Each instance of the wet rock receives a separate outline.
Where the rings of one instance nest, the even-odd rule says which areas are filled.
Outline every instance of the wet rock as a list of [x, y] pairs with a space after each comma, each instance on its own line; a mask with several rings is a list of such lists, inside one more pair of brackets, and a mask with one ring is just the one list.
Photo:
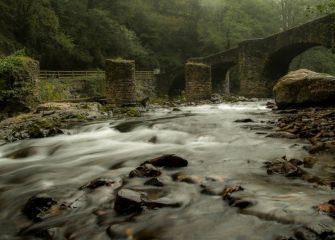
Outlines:
[[175, 112], [181, 112], [182, 110], [178, 108], [173, 108], [172, 111]]
[[205, 179], [206, 181], [219, 182], [223, 182], [225, 181], [225, 177], [223, 176], [206, 176]]
[[163, 181], [162, 183], [158, 178], [153, 178], [149, 180], [144, 183], [144, 185], [147, 185], [159, 187], [163, 187], [164, 185]]
[[267, 102], [266, 105], [267, 108], [271, 109], [275, 109], [277, 107], [275, 103], [273, 102]]
[[146, 177], [157, 177], [161, 175], [161, 171], [160, 171], [152, 165], [150, 164], [144, 164], [134, 170], [130, 172], [129, 176], [130, 178], [139, 177], [141, 178]]
[[296, 166], [300, 166], [304, 164], [304, 161], [297, 159], [290, 159], [289, 162]]
[[107, 233], [110, 238], [113, 239], [134, 239], [134, 234], [133, 229], [130, 228], [122, 225], [120, 224], [113, 224], [107, 229]]
[[273, 130], [274, 127], [273, 126], [261, 125], [246, 125], [242, 126], [242, 128], [247, 129], [254, 131], [264, 131]]
[[269, 134], [265, 137], [272, 138], [281, 138], [294, 139], [299, 138], [296, 135], [288, 132], [276, 132], [274, 133]]
[[319, 143], [316, 145], [309, 148], [309, 152], [310, 154], [314, 154], [324, 151], [330, 151], [335, 152], [335, 142], [327, 142], [325, 143]]
[[144, 203], [145, 206], [150, 209], [164, 208], [165, 207], [176, 208], [181, 207], [181, 204], [174, 201], [168, 198], [159, 198], [161, 199], [153, 200], [145, 200]]
[[230, 195], [231, 194], [237, 192], [244, 191], [244, 188], [240, 186], [232, 186], [230, 187], [226, 187], [223, 191], [221, 195], [223, 196], [223, 200], [224, 199]]
[[150, 138], [148, 142], [151, 143], [156, 144], [158, 141], [158, 137], [156, 136], [152, 136], [154, 137]]
[[307, 225], [305, 228], [310, 231], [316, 234], [319, 238], [319, 239], [326, 240], [331, 240], [335, 239], [335, 235], [332, 226], [330, 226], [323, 224], [314, 223]]
[[220, 94], [212, 94], [211, 97], [210, 101], [214, 103], [218, 103], [222, 101], [222, 98]]
[[240, 186], [233, 186], [231, 187], [226, 187], [221, 194], [222, 195], [222, 199], [227, 202], [230, 206], [241, 209], [245, 209], [250, 207], [254, 205], [255, 203], [249, 200], [243, 199], [236, 197], [232, 196], [232, 194], [237, 192], [244, 191], [244, 188]]
[[171, 176], [174, 181], [179, 182], [183, 182], [191, 184], [201, 184], [205, 179], [204, 177], [192, 175], [186, 175], [188, 174], [181, 172], [177, 172], [179, 173], [176, 173]]
[[323, 203], [318, 206], [318, 210], [321, 212], [325, 213], [330, 216], [334, 218], [335, 218], [335, 200], [331, 200], [326, 203]]
[[140, 213], [143, 209], [143, 204], [142, 197], [141, 193], [128, 189], [122, 189], [117, 193], [115, 202], [114, 206], [114, 210], [118, 213], [123, 215], [135, 213]]
[[294, 114], [298, 113], [298, 110], [296, 109], [288, 109], [286, 110], [280, 110], [276, 111], [276, 113], [281, 114]]
[[300, 160], [295, 160], [295, 159], [288, 161], [285, 156], [284, 158], [274, 160], [274, 161], [264, 163], [266, 168], [267, 168], [267, 172], [269, 175], [273, 174], [277, 174], [284, 175], [287, 177], [301, 178], [301, 179], [310, 183], [314, 183], [321, 186], [327, 186], [333, 188], [335, 187], [335, 182], [320, 178], [321, 177], [314, 176], [306, 171], [297, 166], [297, 165], [301, 164]]
[[114, 188], [112, 189], [116, 189], [122, 186], [122, 179], [112, 180], [113, 179], [103, 178], [98, 178], [80, 187], [79, 190], [86, 190], [86, 189], [90, 190], [94, 190], [96, 189], [104, 186]]
[[58, 211], [60, 209], [54, 208], [57, 204], [57, 201], [56, 201], [51, 197], [45, 194], [40, 194], [30, 198], [25, 205], [23, 209], [23, 213], [31, 220], [32, 220], [36, 222], [42, 221], [45, 217]]
[[274, 87], [273, 90], [274, 95], [277, 106], [282, 109], [284, 108], [316, 105], [321, 106], [325, 105], [329, 105], [333, 103], [335, 99], [335, 77], [327, 74], [313, 72], [309, 70], [305, 69], [301, 69], [296, 71], [292, 71], [280, 79]]
[[313, 167], [318, 160], [317, 158], [312, 156], [307, 156], [309, 157], [305, 157], [303, 163], [305, 168], [313, 168]]
[[156, 167], [161, 167], [174, 168], [178, 168], [185, 167], [188, 165], [188, 161], [178, 156], [174, 155], [165, 155], [157, 158], [155, 158], [144, 163], [145, 164], [150, 164]]
[[270, 175], [273, 174], [277, 174], [284, 175], [287, 177], [300, 177], [306, 173], [302, 170], [302, 169], [288, 161], [285, 156], [283, 158], [275, 160], [271, 162], [266, 162], [265, 165], [267, 169], [267, 173]]
[[254, 206], [254, 203], [252, 201], [241, 199], [234, 199], [232, 200], [231, 198], [229, 205], [236, 208], [243, 209], [244, 209]]
[[241, 119], [233, 121], [236, 123], [253, 123], [254, 121], [252, 119], [248, 118], [244, 119]]
[[214, 190], [210, 188], [207, 186], [202, 186], [201, 192], [199, 193], [210, 196], [216, 196], [220, 194], [218, 193]]

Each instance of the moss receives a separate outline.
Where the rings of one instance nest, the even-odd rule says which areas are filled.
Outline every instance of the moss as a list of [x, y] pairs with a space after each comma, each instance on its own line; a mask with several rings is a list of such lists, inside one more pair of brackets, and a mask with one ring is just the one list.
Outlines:
[[127, 109], [126, 107], [126, 112], [127, 116], [132, 117], [141, 117], [141, 113], [137, 108], [133, 107], [128, 107]]
[[13, 141], [30, 138], [41, 138], [53, 136], [63, 133], [60, 128], [61, 128], [61, 120], [57, 118], [39, 118], [30, 121], [13, 129], [12, 132], [6, 139], [11, 142]]
[[169, 101], [169, 100], [168, 96], [156, 96], [158, 97], [153, 97], [149, 98], [149, 102], [148, 103], [150, 104], [163, 105], [167, 102]]

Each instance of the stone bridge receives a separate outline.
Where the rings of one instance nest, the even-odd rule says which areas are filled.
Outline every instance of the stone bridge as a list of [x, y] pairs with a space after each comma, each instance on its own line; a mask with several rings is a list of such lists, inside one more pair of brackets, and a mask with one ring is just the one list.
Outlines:
[[223, 87], [227, 73], [233, 66], [237, 66], [239, 72], [240, 90], [240, 95], [251, 97], [272, 97], [272, 88], [278, 79], [287, 73], [291, 62], [293, 58], [312, 47], [318, 46], [322, 46], [333, 49], [335, 45], [335, 14], [331, 14], [283, 32], [275, 34], [269, 37], [244, 41], [239, 44], [237, 48], [232, 49], [209, 56], [205, 57], [189, 59], [185, 69], [186, 93], [190, 99], [201, 99], [209, 97], [216, 82]]

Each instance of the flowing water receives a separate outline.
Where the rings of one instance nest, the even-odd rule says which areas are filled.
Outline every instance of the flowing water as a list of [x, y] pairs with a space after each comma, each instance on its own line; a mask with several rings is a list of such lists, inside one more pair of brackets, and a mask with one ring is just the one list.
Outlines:
[[[173, 112], [167, 109], [160, 109], [149, 112], [139, 119], [114, 120], [86, 125], [70, 130], [68, 134], [45, 139], [29, 140], [0, 146], [0, 239], [36, 239], [17, 234], [25, 228], [51, 228], [55, 239], [110, 239], [106, 230], [109, 226], [117, 223], [129, 227], [134, 235], [140, 232], [153, 235], [157, 239], [274, 239], [280, 235], [291, 235], [294, 229], [304, 226], [323, 223], [334, 229], [334, 220], [327, 216], [320, 214], [312, 207], [333, 198], [333, 193], [329, 188], [316, 186], [298, 179], [289, 179], [278, 175], [268, 176], [263, 166], [264, 162], [283, 156], [301, 159], [308, 154], [301, 148], [307, 143], [302, 140], [292, 140], [267, 138], [261, 133], [272, 131], [262, 129], [264, 121], [274, 121], [277, 117], [265, 107], [265, 102], [248, 102], [232, 104], [208, 105], [192, 107], [183, 107], [180, 112]], [[122, 216], [117, 216], [112, 210], [115, 193], [103, 188], [87, 194], [77, 207], [33, 225], [23, 214], [21, 210], [27, 200], [32, 196], [39, 193], [46, 193], [58, 200], [82, 198], [83, 193], [78, 190], [80, 186], [98, 177], [119, 178], [126, 179], [129, 172], [145, 161], [165, 154], [176, 154], [188, 160], [190, 165], [182, 171], [188, 174], [207, 177], [224, 176], [224, 182], [209, 183], [215, 188], [227, 186], [242, 185], [245, 191], [237, 194], [256, 203], [245, 213], [229, 206], [221, 197], [200, 194], [201, 188], [198, 184], [178, 183], [169, 180], [164, 188], [164, 195], [182, 204], [180, 208], [164, 208], [156, 210], [145, 210], [141, 215], [127, 219]], [[146, 191], [142, 179], [136, 179], [125, 183], [131, 188]], [[22, 158], [14, 159], [7, 157], [19, 149], [29, 149], [30, 154]], [[252, 118], [256, 123], [234, 123], [236, 119]], [[330, 163], [326, 163], [329, 175], [335, 173]], [[326, 166], [317, 165], [313, 171], [317, 171]], [[100, 208], [105, 212], [102, 216], [96, 213]], [[174, 172], [164, 171], [167, 176]]]

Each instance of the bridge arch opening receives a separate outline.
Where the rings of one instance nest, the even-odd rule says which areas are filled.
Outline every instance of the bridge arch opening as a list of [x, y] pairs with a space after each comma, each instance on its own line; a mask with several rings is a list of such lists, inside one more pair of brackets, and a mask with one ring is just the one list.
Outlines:
[[218, 63], [220, 64], [216, 64], [212, 65], [212, 89], [213, 93], [225, 94], [229, 94], [234, 93], [239, 91], [237, 90], [236, 92], [236, 82], [238, 81], [238, 77], [236, 77], [237, 73], [237, 68], [236, 64], [232, 63]]
[[292, 71], [300, 69], [308, 69], [317, 72], [323, 73], [327, 73], [333, 75], [335, 75], [335, 55], [332, 51], [331, 49], [322, 46], [318, 46], [307, 50], [294, 58], [291, 62], [290, 66], [289, 67], [289, 71]]
[[170, 74], [171, 83], [168, 91], [168, 95], [171, 99], [172, 98], [182, 95], [185, 90], [186, 84], [185, 79], [185, 75], [183, 69], [178, 69], [178, 70]]
[[[320, 58], [324, 58], [325, 53], [328, 58], [333, 58], [335, 62], [335, 56], [331, 53], [331, 49], [328, 48], [316, 43], [298, 43], [282, 48], [269, 56], [265, 65], [264, 70], [264, 79], [267, 79], [267, 85], [271, 90], [278, 80], [285, 75], [290, 71], [299, 69], [306, 68], [313, 71], [330, 73], [331, 74], [335, 74], [335, 68], [332, 72], [329, 66], [322, 66]], [[325, 71], [326, 68], [329, 71]], [[322, 62], [325, 63], [325, 60]], [[316, 63], [319, 61], [319, 64]]]

